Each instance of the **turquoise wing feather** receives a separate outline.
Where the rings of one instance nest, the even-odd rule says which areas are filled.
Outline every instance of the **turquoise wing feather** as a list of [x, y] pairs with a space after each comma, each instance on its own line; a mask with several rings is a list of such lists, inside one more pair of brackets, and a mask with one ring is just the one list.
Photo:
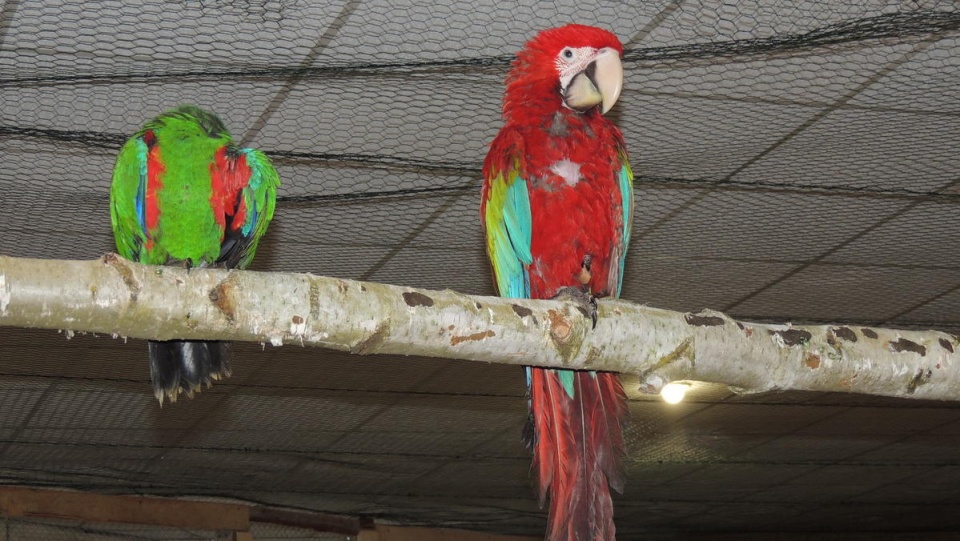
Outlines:
[[111, 185], [111, 221], [118, 253], [126, 259], [138, 261], [147, 238], [145, 211], [145, 203], [147, 176], [147, 146], [141, 137], [134, 137], [126, 142], [121, 150], [113, 172], [113, 181]]
[[499, 292], [501, 296], [511, 298], [530, 298], [529, 274], [527, 267], [534, 261], [531, 253], [532, 221], [527, 183], [520, 175], [515, 164], [506, 171], [495, 172], [493, 178], [489, 179], [484, 210], [488, 252], [493, 266]]
[[617, 273], [616, 280], [612, 280], [608, 283], [617, 283], [616, 291], [612, 292], [612, 296], [619, 297], [621, 291], [627, 253], [632, 229], [634, 200], [633, 173], [625, 151], [621, 145], [618, 149], [618, 156], [621, 166], [618, 176], [618, 183], [620, 190], [623, 218], [623, 228], [619, 245], [619, 265], [612, 269]]

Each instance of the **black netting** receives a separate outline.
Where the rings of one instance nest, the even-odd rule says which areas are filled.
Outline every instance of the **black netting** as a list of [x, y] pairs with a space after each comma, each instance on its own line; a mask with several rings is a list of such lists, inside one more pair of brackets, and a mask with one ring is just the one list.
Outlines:
[[[283, 179], [276, 217], [253, 266], [258, 270], [297, 271], [483, 294], [493, 293], [478, 217], [480, 164], [499, 123], [502, 82], [513, 53], [540, 29], [573, 21], [607, 27], [624, 41], [625, 90], [612, 114], [624, 133], [636, 175], [636, 215], [623, 297], [673, 310], [721, 309], [741, 318], [960, 329], [960, 259], [952, 253], [960, 206], [960, 16], [954, 2], [705, 1], [549, 2], [509, 5], [489, 0], [421, 4], [407, 0], [353, 0], [322, 5], [301, 1], [98, 2], [9, 0], [0, 4], [0, 255], [84, 260], [112, 250], [107, 193], [116, 150], [144, 120], [185, 101], [216, 111], [238, 140], [271, 154]], [[150, 394], [144, 342], [0, 328], [0, 482], [167, 495], [227, 496], [298, 509], [362, 515], [414, 523], [536, 534], [544, 527], [528, 477], [529, 461], [517, 437], [526, 412], [519, 369], [434, 359], [364, 358], [322, 351], [238, 345], [233, 377], [192, 401], [159, 410]], [[739, 399], [716, 389], [675, 410], [641, 399], [631, 389], [630, 482], [616, 512], [623, 535], [700, 531], [960, 528], [949, 513], [925, 513], [960, 504], [957, 480], [960, 412], [949, 406], [811, 394]], [[861, 432], [837, 430], [830, 419], [848, 419]], [[46, 526], [15, 522], [17, 532]]]

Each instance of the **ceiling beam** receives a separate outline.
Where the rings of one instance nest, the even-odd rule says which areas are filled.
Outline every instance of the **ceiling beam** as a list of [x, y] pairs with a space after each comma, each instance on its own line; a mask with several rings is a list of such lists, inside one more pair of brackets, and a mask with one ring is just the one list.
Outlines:
[[261, 506], [138, 496], [100, 494], [72, 491], [11, 486], [0, 486], [0, 517], [52, 519], [92, 523], [122, 523], [221, 531], [232, 541], [248, 541], [253, 539], [249, 531], [251, 522], [265, 522], [329, 532], [358, 536], [358, 541], [539, 541], [538, 537], [513, 536], [464, 530], [416, 527], [376, 524], [363, 518], [298, 512]]
[[245, 505], [169, 499], [150, 497], [110, 495], [68, 491], [19, 487], [0, 487], [0, 516], [31, 518], [61, 519], [85, 522], [142, 524], [195, 529], [241, 531], [249, 531], [249, 507]]

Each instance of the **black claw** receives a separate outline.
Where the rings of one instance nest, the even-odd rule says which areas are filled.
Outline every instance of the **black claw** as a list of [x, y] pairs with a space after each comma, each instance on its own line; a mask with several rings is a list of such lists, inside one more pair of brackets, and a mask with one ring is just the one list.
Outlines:
[[579, 311], [586, 317], [590, 318], [592, 322], [592, 328], [596, 327], [598, 316], [598, 306], [596, 297], [583, 289], [576, 287], [565, 287], [559, 289], [552, 300], [561, 300], [570, 301], [574, 303]]

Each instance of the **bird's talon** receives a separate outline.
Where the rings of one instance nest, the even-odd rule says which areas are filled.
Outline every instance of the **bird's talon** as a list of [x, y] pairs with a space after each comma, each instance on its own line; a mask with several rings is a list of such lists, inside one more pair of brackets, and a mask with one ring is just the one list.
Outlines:
[[568, 301], [572, 302], [584, 317], [588, 317], [592, 322], [592, 328], [596, 327], [598, 316], [597, 298], [587, 291], [579, 287], [565, 287], [558, 290], [556, 294], [552, 299]]

